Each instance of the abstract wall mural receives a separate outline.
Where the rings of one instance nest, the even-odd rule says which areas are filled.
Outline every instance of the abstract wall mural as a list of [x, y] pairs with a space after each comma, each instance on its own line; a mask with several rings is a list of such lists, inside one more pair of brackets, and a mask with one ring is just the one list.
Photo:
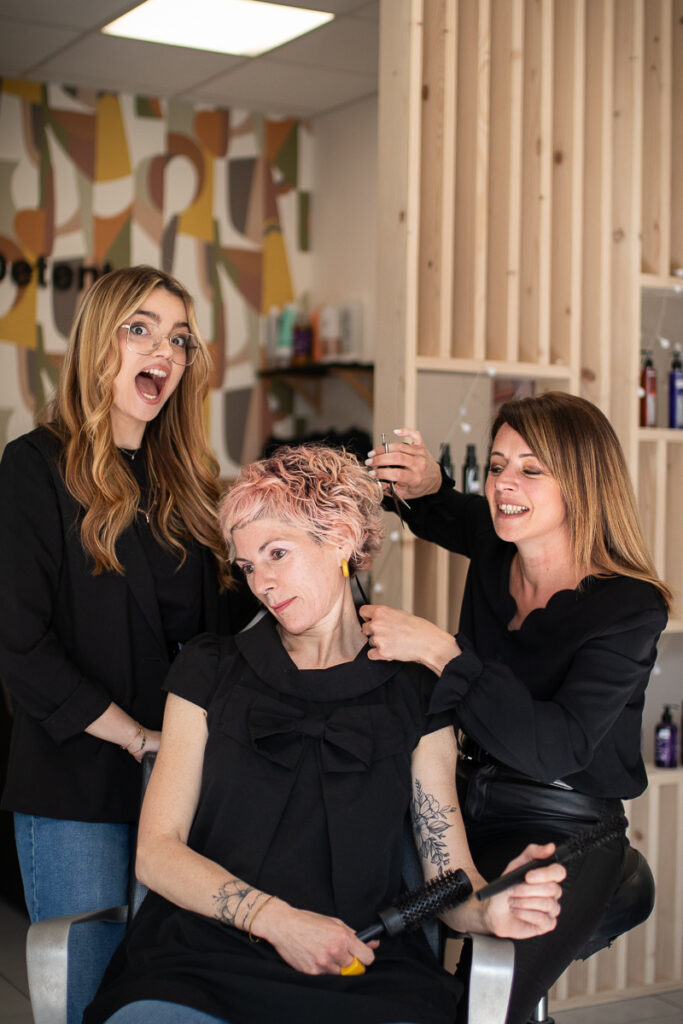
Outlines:
[[310, 207], [310, 138], [307, 126], [296, 119], [271, 118], [241, 110], [197, 108], [182, 102], [0, 79], [0, 446], [29, 428], [57, 380], [72, 317], [84, 288], [103, 270], [147, 262], [174, 273], [195, 296], [200, 327], [212, 351], [213, 371], [207, 412], [211, 441], [225, 477], [233, 476], [242, 462], [258, 455], [263, 428], [256, 379], [261, 341], [261, 314], [309, 292], [308, 212]]

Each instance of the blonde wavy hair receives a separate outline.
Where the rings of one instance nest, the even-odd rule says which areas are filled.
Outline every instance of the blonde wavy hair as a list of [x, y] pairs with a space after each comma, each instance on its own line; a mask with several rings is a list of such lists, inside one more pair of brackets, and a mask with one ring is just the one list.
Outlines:
[[138, 484], [123, 464], [114, 441], [110, 414], [113, 402], [113, 384], [123, 362], [116, 331], [157, 287], [183, 300], [190, 329], [200, 345], [195, 360], [184, 372], [177, 388], [145, 430], [144, 445], [153, 499], [149, 522], [158, 541], [177, 553], [180, 565], [186, 558], [186, 543], [193, 538], [213, 553], [222, 585], [229, 586], [231, 578], [225, 546], [215, 517], [219, 497], [218, 465], [208, 446], [202, 406], [208, 390], [210, 356], [198, 330], [192, 297], [175, 278], [150, 266], [135, 266], [106, 273], [89, 288], [74, 319], [58, 389], [42, 421], [62, 442], [61, 470], [66, 487], [81, 508], [80, 533], [83, 549], [92, 556], [94, 576], [106, 571], [125, 572], [116, 554], [116, 541], [133, 522], [141, 498]]
[[557, 482], [565, 503], [575, 565], [582, 571], [590, 565], [597, 576], [624, 575], [649, 582], [659, 591], [666, 606], [670, 611], [672, 598], [671, 590], [658, 576], [643, 536], [633, 488], [622, 448], [613, 427], [599, 408], [583, 398], [554, 390], [539, 396], [506, 402], [501, 407], [491, 428], [491, 445], [500, 428], [506, 424], [518, 433]]
[[220, 501], [219, 523], [233, 555], [232, 536], [235, 530], [259, 519], [273, 518], [304, 530], [319, 543], [345, 544], [350, 537], [354, 549], [348, 561], [351, 574], [369, 568], [382, 543], [382, 491], [351, 453], [319, 445], [301, 445], [276, 449], [272, 456], [243, 467], [235, 483]]

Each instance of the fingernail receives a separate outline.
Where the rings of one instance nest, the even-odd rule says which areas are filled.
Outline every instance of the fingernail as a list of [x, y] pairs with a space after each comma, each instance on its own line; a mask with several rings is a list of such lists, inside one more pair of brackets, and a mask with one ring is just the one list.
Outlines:
[[368, 475], [371, 477], [376, 478], [376, 473], [374, 470], [370, 470]]
[[371, 450], [371, 451], [367, 453], [367, 455], [368, 459], [369, 459], [375, 456], [376, 453], [375, 450]]
[[372, 464], [372, 458], [370, 457], [368, 457], [365, 461], [364, 465], [368, 466]]
[[402, 429], [400, 428], [394, 428], [393, 431], [395, 434], [399, 435], [402, 433]]

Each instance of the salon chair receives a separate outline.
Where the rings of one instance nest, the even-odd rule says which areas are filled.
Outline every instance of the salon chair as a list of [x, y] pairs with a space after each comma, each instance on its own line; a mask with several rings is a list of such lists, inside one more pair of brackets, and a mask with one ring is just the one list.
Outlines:
[[[655, 883], [650, 867], [642, 853], [629, 846], [626, 854], [622, 878], [600, 924], [591, 938], [579, 953], [575, 959], [586, 960], [595, 953], [611, 945], [616, 938], [642, 923], [648, 918], [654, 906], [655, 894]], [[548, 1015], [548, 998], [546, 993], [538, 1003], [533, 1014], [529, 1019], [529, 1024], [554, 1024], [554, 1019]]]
[[[31, 925], [28, 932], [26, 950], [29, 991], [34, 1020], [34, 1024], [66, 1024], [67, 1002], [68, 946], [69, 934], [72, 928], [105, 928], [111, 931], [111, 954], [123, 936], [126, 923], [138, 909], [147, 891], [131, 872], [131, 886], [128, 905], [40, 921]], [[468, 1024], [504, 1024], [508, 1005], [514, 968], [514, 947], [511, 941], [483, 935], [472, 935], [472, 965], [470, 978]], [[404, 846], [404, 876], [407, 887], [412, 888], [422, 884], [423, 878], [412, 836], [408, 829]], [[443, 955], [442, 931], [435, 921], [425, 928], [430, 946], [440, 959]], [[155, 754], [147, 754], [143, 759], [143, 795], [154, 763]], [[101, 974], [107, 965], [101, 964]]]

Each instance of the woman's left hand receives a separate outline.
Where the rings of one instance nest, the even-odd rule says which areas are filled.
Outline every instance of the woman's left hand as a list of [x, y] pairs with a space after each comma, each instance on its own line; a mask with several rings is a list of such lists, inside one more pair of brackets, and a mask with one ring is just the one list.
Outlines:
[[427, 620], [403, 611], [380, 605], [362, 605], [358, 613], [364, 621], [362, 631], [369, 639], [371, 648], [367, 655], [370, 660], [394, 660], [424, 664], [439, 676], [446, 664], [462, 652], [453, 636]]
[[[553, 863], [548, 866], [532, 870], [525, 881], [489, 899], [482, 904], [488, 930], [500, 937], [522, 939], [544, 934], [554, 929], [560, 912], [560, 901], [562, 893], [560, 883], [566, 875], [565, 867], [558, 863]], [[555, 851], [553, 843], [542, 846], [531, 844], [505, 868], [505, 873], [536, 858], [547, 858]]]

